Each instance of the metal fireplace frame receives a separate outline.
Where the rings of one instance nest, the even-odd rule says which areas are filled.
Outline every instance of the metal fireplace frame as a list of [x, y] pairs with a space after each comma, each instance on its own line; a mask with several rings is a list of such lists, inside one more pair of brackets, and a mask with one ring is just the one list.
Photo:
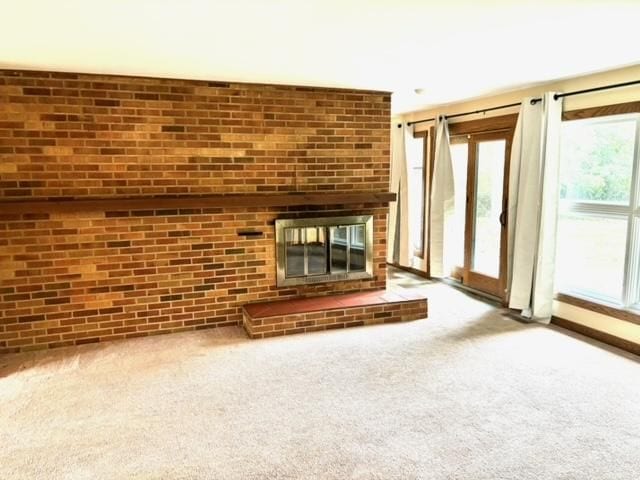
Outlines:
[[[321, 217], [294, 219], [279, 219], [275, 221], [277, 287], [282, 287], [343, 281], [369, 279], [373, 278], [373, 215], [360, 215], [357, 216]], [[350, 239], [346, 246], [347, 258], [346, 263], [348, 272], [340, 272], [316, 274], [309, 274], [301, 276], [286, 276], [286, 254], [285, 229], [290, 228], [319, 227], [325, 228], [325, 235], [327, 246], [328, 269], [331, 265], [330, 256], [331, 248], [330, 227], [350, 226], [351, 225], [365, 225], [364, 241], [365, 255], [365, 270], [348, 271], [349, 265], [348, 257], [350, 249]], [[307, 257], [305, 247], [305, 262]]]

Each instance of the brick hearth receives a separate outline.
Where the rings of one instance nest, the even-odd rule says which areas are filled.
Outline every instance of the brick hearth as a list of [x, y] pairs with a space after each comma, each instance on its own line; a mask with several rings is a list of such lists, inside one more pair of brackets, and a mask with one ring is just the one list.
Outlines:
[[427, 317], [427, 299], [419, 293], [408, 291], [402, 293], [383, 290], [374, 291], [267, 302], [245, 305], [243, 309], [243, 325], [250, 338], [262, 338], [340, 328], [415, 320]]

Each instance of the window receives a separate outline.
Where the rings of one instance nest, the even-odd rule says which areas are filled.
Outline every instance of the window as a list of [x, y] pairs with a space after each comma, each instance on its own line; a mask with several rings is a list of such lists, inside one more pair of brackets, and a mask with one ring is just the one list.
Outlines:
[[428, 138], [428, 132], [420, 132], [421, 136], [411, 139], [407, 139], [406, 144], [408, 179], [407, 185], [408, 185], [409, 232], [412, 250], [416, 257], [423, 258], [424, 252], [425, 205], [425, 155]]
[[640, 133], [640, 114], [630, 114], [563, 122], [561, 137], [560, 200], [556, 270], [556, 290], [566, 294], [575, 294], [618, 307], [634, 309], [640, 308]]

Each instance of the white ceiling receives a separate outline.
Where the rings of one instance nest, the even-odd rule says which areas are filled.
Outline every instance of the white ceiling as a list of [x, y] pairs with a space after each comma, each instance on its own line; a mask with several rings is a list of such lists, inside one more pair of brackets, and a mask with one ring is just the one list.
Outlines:
[[[0, 0], [0, 68], [19, 68], [270, 83], [361, 88], [393, 91], [393, 111], [398, 113], [512, 89], [524, 85], [639, 63], [638, 30], [640, 23], [640, 0], [561, 0], [551, 1], [483, 0], [135, 0]], [[421, 96], [414, 93], [416, 87], [425, 90]]]

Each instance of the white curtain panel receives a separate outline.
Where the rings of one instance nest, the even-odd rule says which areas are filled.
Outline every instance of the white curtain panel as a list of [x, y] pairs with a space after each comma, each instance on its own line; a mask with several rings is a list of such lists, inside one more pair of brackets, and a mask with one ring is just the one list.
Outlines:
[[[399, 128], [397, 123], [393, 123], [391, 129], [391, 168], [390, 191], [396, 193], [398, 201], [389, 203], [387, 254], [387, 260], [390, 264], [395, 261], [393, 257], [396, 249], [396, 237], [400, 243], [398, 247], [399, 253], [398, 263], [404, 266], [410, 266], [409, 231], [409, 210], [407, 162], [406, 158], [405, 137], [412, 134], [412, 129], [403, 125]], [[398, 215], [400, 219], [399, 225], [400, 231], [396, 236], [396, 227], [398, 223]]]
[[508, 288], [509, 308], [522, 309], [522, 316], [548, 324], [552, 315], [559, 181], [559, 142], [562, 108], [562, 99], [555, 100], [553, 91], [542, 96], [542, 101], [531, 104], [531, 97], [523, 100], [513, 140], [510, 163], [508, 218]]
[[436, 130], [434, 163], [430, 207], [430, 273], [432, 277], [443, 277], [447, 274], [444, 263], [444, 241], [446, 224], [454, 212], [454, 181], [447, 119], [439, 121]]

